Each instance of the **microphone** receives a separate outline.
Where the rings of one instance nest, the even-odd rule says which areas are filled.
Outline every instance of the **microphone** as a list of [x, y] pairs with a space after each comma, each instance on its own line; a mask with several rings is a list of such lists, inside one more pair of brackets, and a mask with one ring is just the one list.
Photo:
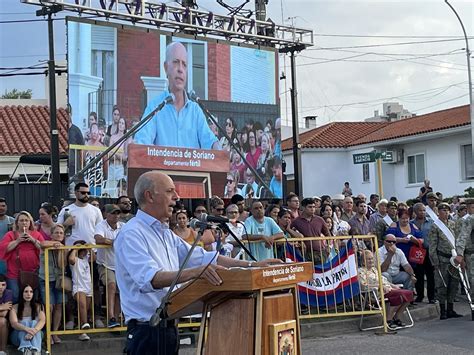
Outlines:
[[224, 224], [226, 223], [235, 222], [235, 220], [222, 216], [212, 216], [205, 213], [202, 213], [200, 219], [201, 222]]
[[199, 228], [202, 229], [211, 229], [216, 227], [204, 221], [202, 221], [196, 218], [192, 218], [189, 224], [190, 228], [195, 229]]
[[196, 102], [200, 101], [200, 98], [197, 96], [195, 91], [193, 90], [191, 90], [188, 94], [188, 98], [192, 101]]

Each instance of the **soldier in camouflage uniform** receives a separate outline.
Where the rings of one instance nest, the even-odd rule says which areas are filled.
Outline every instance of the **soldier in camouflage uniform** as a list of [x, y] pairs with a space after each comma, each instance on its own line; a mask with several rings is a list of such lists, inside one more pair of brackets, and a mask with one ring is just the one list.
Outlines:
[[460, 220], [461, 226], [458, 234], [456, 240], [456, 254], [457, 252], [456, 262], [461, 264], [465, 263], [465, 268], [467, 272], [468, 276], [469, 283], [471, 287], [471, 298], [474, 297], [473, 286], [474, 266], [473, 264], [474, 246], [474, 199], [468, 199], [466, 202], [468, 210], [467, 218], [461, 218]]
[[[453, 247], [439, 227], [435, 224], [433, 224], [429, 234], [429, 254], [432, 264], [435, 269], [434, 275], [435, 279], [435, 285], [440, 306], [440, 319], [463, 317], [456, 313], [453, 308], [453, 304], [458, 288], [458, 279], [454, 278], [448, 271]], [[441, 203], [438, 207], [439, 218], [441, 222], [445, 224], [452, 233], [454, 233], [454, 222], [449, 220], [450, 206], [446, 203]]]

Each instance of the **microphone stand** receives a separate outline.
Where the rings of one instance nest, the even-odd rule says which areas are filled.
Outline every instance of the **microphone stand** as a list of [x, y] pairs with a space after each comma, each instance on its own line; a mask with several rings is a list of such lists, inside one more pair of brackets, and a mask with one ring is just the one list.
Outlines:
[[104, 151], [98, 155], [91, 161], [87, 164], [78, 172], [69, 178], [69, 183], [73, 182], [75, 178], [83, 174], [89, 170], [94, 166], [108, 154], [112, 150], [116, 147], [120, 145], [127, 139], [149, 122], [153, 117], [157, 113], [162, 110], [165, 105], [174, 101], [173, 96], [169, 95], [151, 112], [143, 119], [134, 126], [115, 142], [111, 145]]
[[243, 160], [247, 167], [251, 170], [255, 177], [262, 186], [264, 186], [271, 195], [272, 198], [278, 198], [273, 193], [268, 185], [260, 176], [254, 168], [249, 164], [241, 150], [237, 148], [235, 144], [227, 134], [223, 128], [221, 128], [217, 121], [214, 117], [202, 103], [200, 98], [196, 96], [195, 92], [193, 90], [188, 96], [190, 100], [198, 104], [201, 109], [207, 118], [213, 122], [219, 130], [220, 134], [224, 136], [230, 144]]
[[173, 280], [166, 294], [162, 299], [160, 306], [156, 310], [154, 314], [150, 319], [150, 326], [154, 327], [164, 322], [168, 318], [167, 309], [169, 303], [169, 299], [173, 290], [177, 284], [179, 279], [189, 260], [194, 250], [201, 238], [206, 226], [202, 225], [199, 230], [198, 234], [181, 265], [176, 276]]
[[245, 246], [242, 242], [232, 231], [227, 224], [228, 223], [223, 223], [219, 226], [223, 229], [228, 232], [237, 243], [246, 253], [252, 260], [256, 262], [257, 260]]

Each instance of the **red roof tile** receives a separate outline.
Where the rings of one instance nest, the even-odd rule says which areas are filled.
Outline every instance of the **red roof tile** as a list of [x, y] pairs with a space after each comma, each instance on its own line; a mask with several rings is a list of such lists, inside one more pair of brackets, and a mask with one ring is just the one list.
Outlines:
[[[47, 106], [0, 106], [0, 125], [1, 129], [0, 140], [0, 155], [6, 156], [11, 155], [26, 155], [50, 153], [49, 114], [49, 110]], [[61, 108], [57, 110], [57, 119], [59, 132], [60, 154], [65, 154], [68, 150], [67, 134], [68, 126], [68, 116], [65, 109]]]
[[[311, 130], [304, 133], [300, 134], [300, 142], [303, 148], [344, 148], [351, 146], [366, 144], [405, 137], [469, 125], [470, 119], [469, 105], [465, 105], [397, 121], [388, 123], [378, 122], [334, 122]], [[282, 141], [282, 150], [288, 150], [292, 148], [292, 138]]]

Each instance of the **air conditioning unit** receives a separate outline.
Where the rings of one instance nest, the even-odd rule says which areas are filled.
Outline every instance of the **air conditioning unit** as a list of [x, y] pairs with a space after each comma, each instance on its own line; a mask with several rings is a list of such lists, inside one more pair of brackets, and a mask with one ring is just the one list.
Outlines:
[[391, 164], [402, 163], [404, 158], [403, 153], [403, 149], [393, 149], [391, 150], [386, 150], [384, 153], [383, 162]]

